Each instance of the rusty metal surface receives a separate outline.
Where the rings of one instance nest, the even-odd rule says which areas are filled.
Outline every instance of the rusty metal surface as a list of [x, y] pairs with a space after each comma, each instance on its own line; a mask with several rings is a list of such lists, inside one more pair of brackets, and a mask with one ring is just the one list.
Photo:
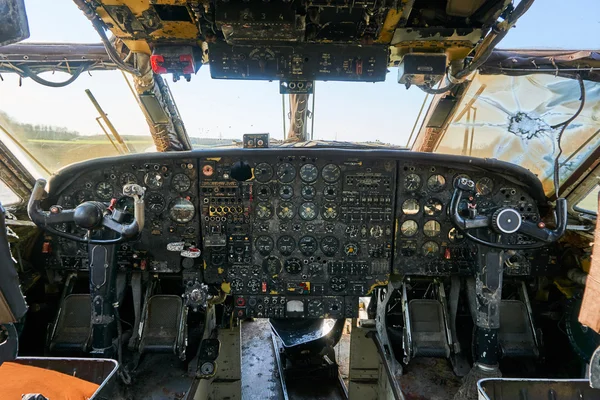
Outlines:
[[510, 400], [514, 399], [531, 400], [588, 400], [600, 398], [600, 390], [590, 388], [589, 381], [581, 379], [573, 380], [541, 380], [519, 379], [483, 379], [477, 384], [479, 393], [479, 399], [484, 400]]
[[461, 379], [454, 374], [452, 367], [449, 361], [445, 359], [431, 358], [414, 358], [405, 368], [404, 375], [396, 376], [406, 400], [444, 400], [451, 399], [458, 390], [461, 384]]

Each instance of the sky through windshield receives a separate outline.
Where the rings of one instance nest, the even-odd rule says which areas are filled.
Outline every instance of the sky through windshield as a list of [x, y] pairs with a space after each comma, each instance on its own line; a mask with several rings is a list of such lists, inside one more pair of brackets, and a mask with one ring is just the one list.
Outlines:
[[[4, 81], [0, 83], [0, 109], [6, 117], [23, 124], [58, 126], [67, 131], [89, 136], [96, 135], [101, 141], [103, 133], [96, 121], [97, 114], [83, 90], [90, 88], [121, 135], [142, 135], [134, 151], [148, 151], [151, 144], [148, 126], [119, 71], [85, 73], [71, 85], [58, 89], [45, 87], [24, 78], [21, 83], [16, 75], [3, 75]], [[417, 87], [407, 90], [396, 82], [396, 70], [391, 68], [385, 83], [317, 82], [315, 102], [314, 139], [356, 141], [375, 141], [405, 146], [425, 96]], [[277, 82], [211, 80], [208, 66], [203, 66], [190, 83], [182, 81], [170, 85], [189, 135], [198, 138], [241, 139], [242, 133], [269, 132], [273, 138], [282, 139], [284, 134], [282, 104]], [[537, 0], [502, 43], [501, 48], [598, 48], [597, 35], [583, 35], [582, 32], [598, 32], [600, 4], [594, 0], [577, 1], [577, 6], [558, 0]], [[30, 41], [45, 42], [72, 42], [95, 43], [100, 40], [91, 25], [72, 1], [25, 0], [31, 31]], [[104, 151], [99, 153], [79, 148], [73, 151], [78, 156], [69, 157], [69, 161], [111, 154], [110, 144], [104, 140]], [[57, 81], [61, 77], [50, 77]]]

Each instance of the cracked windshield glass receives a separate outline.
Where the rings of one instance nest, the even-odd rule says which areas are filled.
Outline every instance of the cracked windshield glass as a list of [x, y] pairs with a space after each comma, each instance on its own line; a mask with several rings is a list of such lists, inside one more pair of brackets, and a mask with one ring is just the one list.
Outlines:
[[[147, 120], [138, 103], [132, 78], [119, 71], [92, 70], [83, 73], [72, 83], [63, 87], [47, 87], [13, 73], [4, 74], [0, 86], [0, 139], [19, 157], [34, 176], [48, 176], [66, 165], [92, 158], [156, 151]], [[553, 161], [558, 151], [556, 146], [559, 124], [573, 115], [581, 103], [578, 80], [539, 74], [520, 77], [497, 75], [475, 75], [445, 131], [428, 151], [496, 158], [528, 168], [540, 177], [548, 194], [552, 188]], [[309, 98], [308, 138], [332, 142], [336, 145], [355, 142], [405, 147], [414, 150], [424, 150], [425, 127], [422, 123], [435, 96], [428, 95], [414, 87], [407, 90], [399, 84], [397, 68], [389, 68], [386, 81], [378, 83], [315, 82], [315, 95]], [[189, 83], [184, 80], [168, 84], [194, 149], [221, 146], [240, 146], [243, 133], [269, 133], [272, 141], [284, 142], [290, 125], [289, 97], [279, 94], [279, 82], [226, 80], [211, 79], [209, 65], [204, 65]], [[69, 1], [55, 3], [27, 0], [31, 33], [30, 42], [65, 42], [98, 43], [100, 38], [77, 7]], [[574, 13], [565, 4], [553, 0], [554, 12], [550, 16], [544, 3], [538, 1], [501, 43], [502, 48], [594, 48], [594, 39], [560, 34], [550, 24], [557, 16]], [[563, 134], [563, 152], [560, 161], [560, 178], [563, 182], [600, 143], [598, 126], [600, 85], [585, 81], [587, 96], [584, 109]], [[54, 82], [65, 81], [70, 75], [62, 73], [71, 66], [63, 64], [39, 76]], [[544, 18], [549, 22], [542, 27], [534, 22]], [[582, 24], [592, 24], [585, 16]]]

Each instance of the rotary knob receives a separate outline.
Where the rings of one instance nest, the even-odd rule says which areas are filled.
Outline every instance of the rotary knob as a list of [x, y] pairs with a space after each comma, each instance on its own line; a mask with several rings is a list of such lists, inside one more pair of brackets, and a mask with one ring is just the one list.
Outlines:
[[492, 219], [492, 225], [493, 229], [499, 233], [508, 234], [514, 233], [518, 231], [522, 224], [522, 220], [521, 216], [517, 210], [510, 208], [503, 208], [498, 210], [493, 214]]

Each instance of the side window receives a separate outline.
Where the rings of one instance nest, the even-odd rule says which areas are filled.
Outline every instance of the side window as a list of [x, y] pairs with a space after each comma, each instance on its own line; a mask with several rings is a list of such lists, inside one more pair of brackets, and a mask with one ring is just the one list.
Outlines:
[[584, 198], [579, 201], [575, 207], [579, 211], [586, 212], [588, 213], [597, 214], [598, 210], [598, 199], [600, 188], [600, 184], [597, 184]]
[[0, 181], [0, 201], [3, 206], [14, 204], [21, 202], [21, 198], [14, 193], [11, 188], [6, 185], [3, 181]]

